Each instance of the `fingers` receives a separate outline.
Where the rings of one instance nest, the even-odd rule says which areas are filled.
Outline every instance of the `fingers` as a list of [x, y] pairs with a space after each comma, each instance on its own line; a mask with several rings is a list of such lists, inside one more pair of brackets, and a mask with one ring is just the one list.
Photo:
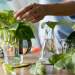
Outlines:
[[40, 15], [35, 18], [31, 20], [33, 21], [31, 22], [35, 23], [39, 21], [44, 17], [42, 15], [40, 18]]
[[[39, 14], [39, 13], [32, 10], [31, 10], [27, 12], [22, 16], [21, 17], [21, 18], [19, 19], [24, 20], [30, 21], [34, 23], [39, 21], [44, 17], [43, 14]], [[34, 10], [35, 10], [35, 9], [34, 8]]]
[[33, 16], [31, 16], [26, 18], [27, 21], [31, 21], [31, 22], [35, 23], [39, 21], [43, 18], [43, 16], [37, 15]]
[[27, 7], [23, 8], [16, 12], [14, 16], [17, 18], [17, 17], [21, 17], [23, 14], [32, 9], [36, 6], [35, 2], [34, 4]]
[[21, 19], [23, 19], [29, 17], [30, 18], [31, 17], [35, 17], [39, 15], [40, 14], [36, 13], [32, 10], [28, 11], [30, 12], [26, 12], [22, 17], [21, 15]]
[[[30, 21], [35, 23], [36, 22], [37, 22], [42, 19], [44, 15], [41, 15], [44, 13], [41, 13], [41, 8], [39, 4], [35, 4], [31, 5], [27, 7], [22, 9], [17, 12], [16, 13], [14, 16], [19, 20], [25, 20]], [[20, 19], [18, 19], [18, 18], [19, 18]]]
[[24, 20], [30, 21], [33, 22], [37, 22], [35, 20], [39, 18], [39, 16], [37, 15], [30, 16], [32, 15], [28, 16], [25, 16], [21, 19]]
[[[32, 10], [31, 10], [27, 12], [22, 16], [20, 18], [21, 20], [25, 19], [24, 20], [26, 19], [28, 21], [32, 21], [33, 22], [39, 18], [40, 17], [38, 13], [37, 13]], [[35, 10], [35, 9], [34, 8], [34, 10]]]

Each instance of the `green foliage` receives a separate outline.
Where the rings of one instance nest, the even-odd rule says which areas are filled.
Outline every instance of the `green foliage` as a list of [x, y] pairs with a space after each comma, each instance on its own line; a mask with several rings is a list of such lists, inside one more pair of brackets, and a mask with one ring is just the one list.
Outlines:
[[[3, 28], [8, 27], [10, 26], [8, 25], [11, 25], [17, 22], [16, 21], [16, 20], [13, 16], [13, 11], [3, 11], [1, 12], [0, 13], [0, 23], [1, 23], [0, 25], [0, 28], [3, 26]], [[4, 24], [2, 25], [1, 26], [1, 24], [2, 24]]]
[[[55, 25], [61, 25], [66, 26], [64, 25], [69, 26], [73, 26], [74, 28], [74, 23], [73, 23], [70, 21], [66, 19], [62, 19], [57, 22], [46, 22], [46, 23], [50, 28], [54, 29]], [[45, 24], [44, 22], [43, 24]]]
[[0, 12], [0, 36], [4, 41], [9, 42], [12, 44], [16, 43], [14, 41], [14, 40], [18, 41], [16, 40], [20, 40], [27, 39], [25, 40], [30, 39], [34, 37], [33, 31], [34, 33], [34, 28], [32, 23], [31, 22], [23, 21], [25, 22], [21, 21], [18, 21], [14, 18], [13, 13], [13, 11], [4, 11]]
[[[16, 31], [16, 33], [15, 33], [17, 38], [22, 39], [27, 39], [27, 40], [32, 38], [33, 37], [34, 37], [32, 30], [28, 25], [25, 24], [27, 23], [19, 22], [19, 25]], [[20, 37], [20, 35], [21, 35], [21, 36]]]
[[[15, 69], [20, 68], [22, 68], [30, 66], [30, 64], [20, 64], [18, 63], [14, 65], [10, 64], [7, 64], [3, 63], [3, 66], [4, 70], [8, 73], [12, 73]], [[17, 59], [17, 58], [16, 57], [16, 59]], [[15, 61], [16, 61], [16, 60], [15, 59]], [[17, 60], [17, 62], [18, 62], [18, 61]]]
[[54, 29], [55, 25], [59, 23], [57, 22], [47, 22], [47, 24], [50, 28]]
[[53, 56], [49, 58], [49, 61], [51, 65], [53, 65], [60, 59], [65, 55], [62, 54], [54, 54]]
[[68, 65], [71, 60], [71, 55], [69, 54], [64, 54], [62, 58], [61, 58], [54, 64], [54, 68], [58, 69], [59, 70], [65, 68], [66, 69]]
[[[68, 48], [67, 48], [65, 53], [57, 54], [54, 53], [52, 56], [50, 56], [49, 60], [50, 64], [54, 66], [54, 68], [58, 70], [65, 69], [69, 70], [74, 73], [75, 73], [75, 32], [74, 32], [66, 39], [65, 43], [66, 42], [68, 46]], [[61, 25], [69, 25], [67, 26], [73, 25], [73, 23], [67, 20], [61, 19], [63, 20], [59, 20], [59, 22], [55, 23], [56, 22], [52, 23], [47, 23], [47, 24], [50, 28], [54, 29], [55, 25], [58, 25], [56, 24]]]
[[3, 64], [3, 68], [5, 69], [7, 73], [11, 73], [15, 70], [14, 69], [11, 64]]
[[75, 49], [74, 48], [70, 50], [69, 51], [69, 52], [62, 54], [64, 53], [60, 54], [56, 54], [49, 58], [50, 65], [51, 63], [53, 65], [55, 69], [59, 70], [62, 69], [66, 69], [72, 71], [74, 74], [75, 72]]
[[46, 75], [46, 70], [45, 65], [44, 65], [39, 61], [38, 63], [37, 61], [35, 65], [32, 65], [31, 70], [30, 68], [30, 73], [34, 75]]

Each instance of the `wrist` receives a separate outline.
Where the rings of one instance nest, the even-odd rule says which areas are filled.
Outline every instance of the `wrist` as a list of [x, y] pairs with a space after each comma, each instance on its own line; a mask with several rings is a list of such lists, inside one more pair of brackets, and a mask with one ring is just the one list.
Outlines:
[[42, 10], [45, 15], [50, 15], [51, 11], [50, 11], [52, 8], [52, 6], [48, 4], [42, 4]]
[[49, 13], [50, 9], [48, 9], [48, 5], [46, 4], [39, 4], [40, 7], [39, 14], [41, 11], [42, 15], [47, 16], [45, 15], [49, 15]]

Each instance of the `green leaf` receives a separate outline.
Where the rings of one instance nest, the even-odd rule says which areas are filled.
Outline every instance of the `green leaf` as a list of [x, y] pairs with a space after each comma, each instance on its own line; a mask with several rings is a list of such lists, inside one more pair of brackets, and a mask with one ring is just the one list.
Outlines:
[[71, 67], [70, 64], [72, 60], [71, 55], [69, 54], [64, 54], [63, 58], [61, 58], [54, 64], [54, 68], [58, 70], [60, 70], [64, 68], [67, 69], [71, 69], [72, 67], [71, 68], [72, 64], [71, 63]]
[[52, 55], [49, 59], [50, 64], [54, 65], [55, 63], [64, 57], [64, 55], [62, 54], [55, 54], [53, 55]]
[[10, 64], [3, 64], [3, 66], [8, 73], [12, 73], [14, 70], [13, 66]]
[[49, 27], [53, 29], [54, 29], [55, 25], [59, 24], [56, 22], [46, 22]]
[[4, 24], [8, 26], [16, 22], [16, 20], [13, 16], [13, 11], [4, 11], [0, 12], [0, 21], [4, 23]]
[[[34, 37], [33, 31], [34, 32], [36, 31], [33, 25], [33, 23], [27, 21], [24, 22], [23, 21], [18, 21], [14, 18], [14, 16], [13, 16], [13, 11], [10, 10], [10, 11], [2, 11], [2, 12], [0, 12], [0, 34], [1, 36], [0, 37], [2, 37], [4, 39], [4, 36], [6, 36], [6, 40], [4, 41], [9, 42], [10, 44], [13, 44], [17, 42], [14, 42], [16, 38], [16, 40], [24, 40], [25, 39], [25, 40], [28, 40]], [[4, 33], [4, 32], [6, 32]], [[6, 33], [6, 34], [5, 34]]]
[[66, 68], [64, 69], [70, 70], [72, 73], [75, 69], [74, 68], [74, 63], [73, 65], [72, 60], [71, 60], [66, 64]]
[[67, 69], [68, 66], [69, 68], [69, 64], [72, 60], [72, 54], [68, 53], [64, 54], [54, 54], [51, 58], [50, 56], [49, 61], [53, 66], [54, 64], [54, 68], [58, 70], [60, 70], [64, 68]]
[[20, 22], [19, 25], [18, 30], [17, 28], [15, 36], [19, 39], [30, 39], [34, 37], [34, 35], [32, 29], [28, 26], [23, 23], [25, 22]]
[[36, 75], [46, 75], [46, 70], [45, 65], [44, 65], [40, 62], [36, 62], [36, 64], [34, 66], [33, 64], [30, 70], [30, 73], [33, 75], [33, 74]]
[[61, 60], [57, 61], [54, 65], [54, 67], [56, 70], [60, 70], [64, 68], [64, 62]]
[[72, 63], [75, 64], [75, 52], [72, 56]]
[[[29, 27], [31, 32], [31, 34], [33, 34], [32, 37], [32, 39], [35, 35], [36, 37], [36, 32], [37, 34], [35, 26], [32, 22], [28, 21], [24, 21], [24, 25]], [[29, 35], [30, 35], [30, 34], [29, 33]], [[32, 32], [33, 32], [33, 33], [32, 33]]]

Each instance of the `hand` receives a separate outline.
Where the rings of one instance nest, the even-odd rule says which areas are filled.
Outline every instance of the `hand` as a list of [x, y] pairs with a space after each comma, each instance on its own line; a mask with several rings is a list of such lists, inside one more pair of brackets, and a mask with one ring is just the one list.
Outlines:
[[17, 12], [16, 11], [15, 17], [21, 19], [21, 20], [25, 20], [30, 21], [35, 23], [36, 22], [40, 21], [46, 14], [46, 8], [45, 10], [44, 5], [38, 4], [33, 4], [29, 6], [20, 10]]

